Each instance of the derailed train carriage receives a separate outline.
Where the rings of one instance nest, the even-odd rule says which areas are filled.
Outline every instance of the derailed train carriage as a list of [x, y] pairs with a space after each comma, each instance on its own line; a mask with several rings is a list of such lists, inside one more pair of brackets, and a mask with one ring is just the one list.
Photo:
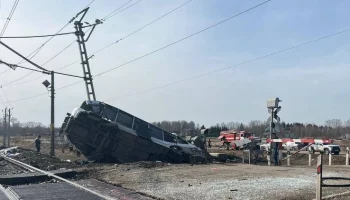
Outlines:
[[140, 119], [122, 110], [99, 101], [84, 101], [80, 108], [75, 108], [71, 114], [68, 113], [62, 126], [61, 130], [65, 135], [68, 141], [89, 160], [103, 162], [115, 162], [119, 163], [143, 161], [155, 161], [157, 160], [165, 162], [178, 163], [198, 161], [205, 162], [209, 160], [208, 154], [205, 149], [202, 149], [170, 133]]

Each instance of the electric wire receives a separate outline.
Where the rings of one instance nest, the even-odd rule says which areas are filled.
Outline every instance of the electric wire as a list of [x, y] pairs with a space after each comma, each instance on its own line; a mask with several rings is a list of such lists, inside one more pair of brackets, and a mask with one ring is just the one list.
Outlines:
[[[16, 9], [19, 2], [19, 0], [16, 0], [14, 3], [14, 4], [7, 19], [7, 21], [6, 21], [0, 34], [0, 37], [2, 37], [4, 34], [9, 24]], [[1, 42], [1, 38], [0, 39]]]
[[0, 100], [2, 105], [7, 106], [7, 103], [6, 105], [1, 95], [0, 93]]
[[0, 72], [0, 75], [6, 73], [6, 72], [11, 70], [12, 69], [7, 69], [4, 71]]
[[143, 0], [140, 0], [138, 1], [133, 4], [132, 4], [129, 6], [123, 9], [116, 13], [115, 13], [112, 15], [104, 19], [104, 21], [105, 21], [114, 16], [115, 16], [128, 9], [131, 7], [132, 7], [137, 4], [141, 2]]
[[26, 36], [5, 36], [7, 37], [1, 36], [0, 39], [21, 39], [36, 38], [48, 37], [57, 36], [62, 36], [66, 35], [75, 34], [75, 32], [68, 32], [64, 33], [59, 33], [47, 35], [42, 35]]
[[[147, 24], [136, 30], [123, 37], [112, 43], [92, 53], [91, 55], [95, 56], [97, 54], [107, 49], [117, 43], [133, 35], [147, 27], [165, 17], [170, 14], [189, 3], [194, 0], [190, 0], [184, 3], [172, 10], [166, 13]], [[45, 77], [46, 75], [41, 76], [36, 78], [25, 81], [20, 82], [18, 83], [14, 83], [24, 78], [30, 74], [33, 72], [31, 72], [21, 77], [20, 78], [2, 85], [5, 86], [12, 86], [19, 85], [33, 81], [37, 80], [39, 78]], [[43, 66], [56, 57], [64, 51], [74, 43], [75, 43], [75, 39], [74, 41], [67, 46], [67, 47], [60, 51], [61, 52], [57, 54], [41, 66]], [[62, 67], [57, 70], [60, 70], [68, 67], [80, 61], [78, 60], [77, 60], [72, 63]], [[127, 4], [133, 0], [131, 0], [129, 1], [118, 8], [114, 11], [112, 13], [120, 9]], [[112, 14], [107, 15], [108, 16]]]
[[3, 88], [1, 87], [0, 87], [5, 97], [5, 98], [10, 106], [13, 107], [6, 94]]
[[[263, 56], [258, 57], [239, 63], [235, 65], [223, 68], [206, 73], [201, 74], [191, 77], [176, 81], [163, 85], [151, 88], [142, 91], [134, 92], [137, 93], [141, 93], [147, 91], [153, 90], [171, 85], [189, 80], [195, 79], [203, 76], [212, 74], [216, 72], [223, 71], [223, 70], [239, 66], [240, 65], [247, 64], [247, 63], [259, 60], [279, 54], [288, 51], [307, 45], [323, 40], [342, 34], [350, 31], [350, 28], [335, 33], [305, 42], [298, 45], [293, 46], [267, 54]], [[10, 101], [11, 103], [25, 100], [35, 98], [41, 96], [46, 95], [46, 93], [41, 93], [43, 94], [40, 94], [24, 98], [12, 101]], [[82, 81], [78, 81], [61, 87], [60, 90], [77, 84], [80, 82], [84, 82]], [[131, 93], [126, 95], [125, 95], [117, 97], [118, 98], [108, 99], [111, 100], [118, 99], [129, 96], [135, 95], [137, 94]]]
[[[70, 24], [70, 22], [67, 23], [67, 24], [63, 26], [60, 30], [56, 32], [54, 36], [52, 36], [46, 41], [42, 44], [36, 49], [27, 56], [26, 58], [29, 58], [29, 60], [33, 59], [34, 57], [40, 53], [40, 52], [48, 42], [50, 42], [55, 36], [56, 35], [58, 34]], [[18, 63], [16, 64], [22, 64], [26, 62], [24, 59]]]
[[95, 0], [92, 0], [84, 9], [90, 6]]
[[100, 76], [104, 74], [119, 68], [127, 65], [143, 58], [165, 49], [176, 44], [188, 39], [199, 34], [208, 30], [232, 19], [250, 11], [267, 3], [273, 0], [268, 0], [266, 1], [265, 1], [252, 7], [241, 12], [232, 16], [220, 21], [210, 26], [200, 30], [187, 36], [173, 42], [169, 44], [150, 52], [143, 55], [127, 62], [97, 74], [94, 76]]
[[[136, 4], [140, 2], [142, 0], [140, 0], [133, 4], [120, 11], [116, 13], [115, 12], [119, 10], [133, 0], [131, 0], [121, 6], [105, 17], [104, 16], [103, 20], [106, 20], [113, 16], [114, 16], [131, 7]], [[17, 84], [16, 82], [17, 82], [28, 76], [34, 72], [29, 72], [29, 73], [14, 80], [4, 84], [2, 86], [18, 85], [29, 82], [33, 80], [37, 80], [37, 78], [26, 81], [21, 82]], [[55, 58], [62, 53], [72, 45], [75, 41], [75, 40], [57, 54], [55, 55], [46, 62], [43, 64], [46, 64]], [[34, 55], [28, 59], [31, 59], [36, 56], [41, 49], [44, 45], [43, 45], [37, 49], [30, 54], [29, 56], [34, 53]], [[22, 61], [16, 64], [20, 64], [24, 63], [22, 59]], [[69, 23], [66, 26], [61, 29], [58, 33], [64, 29]], [[89, 4], [90, 5], [93, 1]], [[51, 37], [50, 39], [52, 39]], [[111, 44], [110, 46], [112, 46]], [[69, 66], [71, 66], [70, 64]], [[42, 75], [41, 77], [43, 77]], [[14, 83], [16, 84], [13, 84]]]
[[[39, 78], [47, 76], [45, 75], [41, 76], [36, 78], [25, 81], [24, 81], [17, 83], [15, 83], [22, 79], [28, 76], [34, 72], [32, 71], [10, 82], [4, 84], [1, 86], [7, 86], [5, 87], [11, 86], [18, 85], [26, 83], [37, 80]], [[74, 40], [59, 52], [49, 59], [44, 63], [40, 66], [44, 66], [43, 67], [53, 60], [55, 58], [61, 54], [65, 51], [77, 41], [75, 40]], [[71, 64], [67, 65], [69, 66], [65, 66], [61, 68], [59, 68], [59, 70], [66, 67], [73, 65]], [[80, 60], [78, 60], [73, 63], [76, 63]], [[88, 29], [85, 33], [90, 30]]]
[[156, 22], [172, 13], [177, 10], [194, 0], [190, 0], [186, 2], [175, 8], [159, 17], [143, 26], [141, 28], [137, 29], [134, 31], [123, 37], [108, 45], [104, 47], [99, 50], [94, 52], [93, 55], [95, 55], [100, 52], [105, 50], [106, 49], [123, 40], [124, 40], [129, 37], [135, 34], [140, 31]]
[[242, 65], [250, 63], [259, 60], [279, 54], [288, 51], [295, 49], [302, 46], [316, 42], [322, 40], [350, 31], [350, 29], [348, 29], [329, 35], [313, 40], [297, 45], [267, 54], [266, 55], [251, 59], [234, 65], [222, 68], [205, 73], [199, 74], [198, 75], [171, 82], [167, 84], [162, 85], [150, 88], [136, 92], [110, 99], [107, 99], [106, 101], [119, 99], [125, 97], [133, 96], [139, 94], [153, 90], [160, 89], [166, 87], [183, 82], [188, 81], [195, 79], [212, 74]]
[[[45, 42], [38, 48], [29, 54], [26, 58], [27, 58], [30, 60], [34, 58], [42, 49], [45, 45], [64, 29], [70, 24], [72, 20], [70, 20], [67, 24], [62, 27], [55, 35], [50, 38]], [[52, 57], [41, 66], [43, 66], [47, 64], [70, 47], [76, 40], [74, 40], [62, 50], [57, 54]], [[33, 73], [34, 72], [30, 72], [12, 81], [3, 84], [3, 86], [7, 86], [13, 83], [15, 83], [19, 81]], [[17, 63], [17, 65], [25, 63], [26, 62], [23, 58], [23, 60]], [[86, 8], [92, 4], [95, 0], [92, 0], [86, 7]], [[24, 83], [28, 82], [29, 81], [25, 81]], [[92, 28], [88, 29], [89, 30]]]
[[134, 0], [129, 0], [129, 1], [119, 7], [103, 18], [102, 17], [102, 21], [104, 21], [110, 16], [116, 12], [121, 9], [132, 1]]
[[[106, 73], [116, 69], [124, 66], [141, 59], [145, 57], [160, 51], [166, 48], [185, 40], [212, 28], [227, 21], [231, 19], [239, 16], [258, 7], [263, 5], [267, 3], [272, 0], [267, 0], [248, 9], [241, 12], [230, 17], [220, 21], [210, 26], [205, 28], [192, 34], [174, 42], [163, 47], [148, 53], [144, 55], [127, 62], [118, 66], [105, 71], [98, 74], [93, 77], [97, 77], [102, 75]], [[5, 84], [3, 86], [11, 84], [9, 83]], [[15, 82], [18, 81], [17, 79]], [[134, 5], [133, 3], [132, 5]], [[11, 83], [13, 83], [12, 81]]]

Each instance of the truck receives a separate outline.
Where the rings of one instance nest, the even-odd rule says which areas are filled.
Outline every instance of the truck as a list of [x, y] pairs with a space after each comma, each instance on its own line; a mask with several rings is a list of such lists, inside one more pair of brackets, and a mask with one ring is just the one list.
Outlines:
[[82, 153], [88, 160], [98, 162], [113, 162], [120, 163], [144, 161], [158, 161], [175, 163], [194, 162], [194, 161], [207, 162], [209, 158], [206, 150], [188, 142], [174, 134], [155, 126], [120, 109], [99, 101], [93, 101], [87, 100], [82, 103], [80, 107], [75, 108], [72, 113], [68, 113], [61, 127], [61, 132], [66, 138], [68, 143], [72, 145], [77, 151]]
[[312, 144], [309, 148], [309, 152], [313, 154], [316, 152], [318, 152], [326, 154], [333, 154], [337, 155], [339, 154], [341, 150], [339, 145], [323, 143], [314, 143], [316, 144]]
[[248, 144], [254, 140], [258, 140], [258, 138], [254, 136], [254, 134], [249, 132], [243, 131], [238, 131], [230, 130], [228, 131], [222, 131], [220, 132], [220, 136], [218, 137], [221, 141], [222, 146], [226, 147], [227, 150], [231, 149], [236, 150], [242, 149], [246, 147], [247, 143]]

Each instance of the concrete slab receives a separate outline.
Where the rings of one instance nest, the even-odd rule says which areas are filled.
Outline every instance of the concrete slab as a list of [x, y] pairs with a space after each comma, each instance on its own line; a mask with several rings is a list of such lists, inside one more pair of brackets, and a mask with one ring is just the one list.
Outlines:
[[49, 183], [47, 184], [34, 184], [30, 185], [10, 186], [8, 189], [12, 191], [19, 199], [24, 200], [75, 200], [79, 199], [90, 200], [103, 200], [99, 197], [84, 190], [75, 187], [67, 183]]
[[149, 197], [148, 197], [143, 194], [130, 190], [126, 189], [116, 186], [99, 181], [95, 179], [87, 179], [85, 180], [81, 180], [76, 182], [89, 189], [97, 191], [103, 194], [112, 198], [119, 199], [124, 199], [143, 200], [149, 200], [154, 199]]
[[[50, 178], [46, 175], [39, 172], [36, 172], [32, 173], [25, 173], [19, 174], [5, 175], [7, 176], [1, 175], [0, 178], [0, 184], [9, 185], [16, 185], [32, 183], [45, 181], [49, 179]], [[77, 173], [73, 170], [68, 170], [64, 169], [66, 170], [55, 170], [49, 171], [52, 173], [61, 177], [66, 178], [74, 176]]]

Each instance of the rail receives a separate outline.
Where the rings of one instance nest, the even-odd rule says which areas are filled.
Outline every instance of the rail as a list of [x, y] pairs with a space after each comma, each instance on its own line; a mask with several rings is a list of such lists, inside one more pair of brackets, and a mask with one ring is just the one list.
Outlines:
[[13, 164], [26, 168], [26, 169], [36, 171], [44, 174], [50, 177], [63, 181], [72, 185], [76, 187], [84, 190], [95, 195], [107, 200], [112, 200], [115, 198], [108, 197], [99, 193], [89, 189], [81, 185], [66, 179], [56, 175], [47, 171], [42, 171], [44, 170], [39, 169], [27, 164], [14, 159], [10, 158], [6, 156], [6, 152], [12, 149], [18, 148], [16, 147], [12, 147], [6, 149], [0, 150], [0, 157], [4, 158], [7, 161]]

